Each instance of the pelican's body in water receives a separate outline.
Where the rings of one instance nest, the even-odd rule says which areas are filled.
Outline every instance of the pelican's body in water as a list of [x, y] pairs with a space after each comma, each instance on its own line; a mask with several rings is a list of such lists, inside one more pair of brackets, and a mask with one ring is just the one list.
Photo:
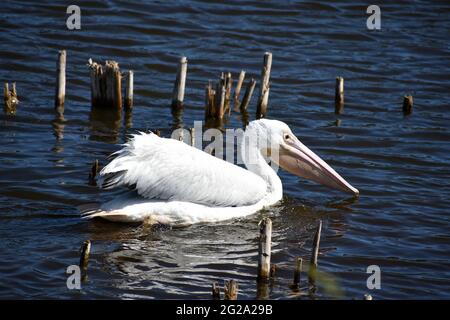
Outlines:
[[135, 135], [123, 148], [115, 153], [115, 157], [100, 173], [99, 185], [106, 189], [122, 186], [127, 186], [135, 189], [99, 206], [88, 205], [82, 208], [82, 215], [87, 218], [100, 217], [111, 221], [130, 222], [144, 222], [174, 225], [187, 225], [195, 223], [214, 222], [251, 215], [264, 208], [274, 205], [282, 199], [283, 191], [282, 183], [275, 170], [268, 164], [268, 160], [297, 175], [337, 189], [356, 195], [360, 193], [314, 153], [300, 142], [285, 123], [275, 120], [262, 119], [250, 122], [244, 133], [241, 146], [241, 155], [247, 169], [237, 166], [177, 140], [162, 138], [152, 133]]

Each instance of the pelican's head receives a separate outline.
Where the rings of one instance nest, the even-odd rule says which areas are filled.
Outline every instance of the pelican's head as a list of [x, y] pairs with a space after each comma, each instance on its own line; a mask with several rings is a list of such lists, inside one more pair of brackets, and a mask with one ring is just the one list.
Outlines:
[[256, 145], [259, 152], [284, 169], [293, 174], [348, 193], [358, 195], [359, 191], [353, 187], [323, 160], [302, 143], [299, 140], [292, 132], [288, 125], [281, 121], [265, 119], [261, 119], [250, 122], [245, 131], [245, 136], [251, 139], [256, 138]]

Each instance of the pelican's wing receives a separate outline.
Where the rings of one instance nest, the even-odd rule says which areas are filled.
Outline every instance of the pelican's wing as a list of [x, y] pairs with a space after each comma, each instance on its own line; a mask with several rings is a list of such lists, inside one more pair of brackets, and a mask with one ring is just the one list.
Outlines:
[[133, 187], [137, 190], [138, 194], [148, 199], [174, 200], [191, 202], [214, 206], [244, 206], [256, 203], [266, 195], [266, 183], [261, 177], [249, 171], [213, 156], [179, 141], [172, 139], [161, 138], [152, 133], [148, 134], [141, 133], [135, 136], [120, 150], [115, 153], [116, 157], [100, 173], [100, 185], [104, 188], [111, 188], [123, 185]]

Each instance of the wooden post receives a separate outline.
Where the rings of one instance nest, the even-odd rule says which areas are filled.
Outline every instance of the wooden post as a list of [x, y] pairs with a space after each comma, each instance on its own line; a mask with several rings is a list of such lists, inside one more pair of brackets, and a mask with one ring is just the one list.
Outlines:
[[190, 132], [191, 140], [190, 143], [191, 141], [191, 146], [195, 147], [195, 128], [190, 128], [189, 130]]
[[215, 96], [216, 92], [217, 91], [213, 90], [211, 82], [209, 82], [205, 89], [205, 120], [207, 120], [214, 117], [215, 115], [215, 102], [216, 98]]
[[240, 106], [241, 111], [246, 111], [251, 100], [256, 84], [256, 80], [252, 78], [248, 83], [246, 87], [246, 89], [242, 102]]
[[19, 101], [17, 97], [17, 94], [16, 87], [15, 83], [12, 83], [12, 88], [11, 92], [9, 89], [9, 85], [8, 83], [4, 83], [4, 104], [5, 108], [8, 113], [15, 113], [15, 109]]
[[403, 113], [406, 115], [408, 115], [412, 113], [413, 103], [413, 96], [411, 95], [406, 95], [404, 96], [403, 105]]
[[261, 74], [260, 96], [259, 97], [257, 106], [256, 119], [264, 118], [267, 112], [269, 93], [270, 87], [270, 77], [272, 61], [272, 53], [266, 52], [264, 56], [264, 62]]
[[297, 258], [296, 264], [296, 268], [294, 274], [293, 285], [296, 287], [298, 287], [301, 279], [302, 266], [303, 260], [302, 258]]
[[172, 97], [172, 107], [175, 108], [181, 108], [183, 105], [185, 90], [186, 79], [187, 71], [187, 59], [184, 55], [180, 60], [176, 79], [174, 86]]
[[63, 106], [64, 107], [66, 87], [66, 50], [62, 50], [58, 52], [57, 73], [56, 89], [55, 98], [55, 108], [59, 108], [60, 110]]
[[130, 71], [129, 69], [127, 77], [127, 82], [125, 100], [125, 106], [126, 110], [128, 110], [132, 109], [133, 105], [133, 101], [134, 81], [134, 73], [131, 69]]
[[224, 105], [224, 113], [226, 113], [230, 114], [231, 110], [230, 103], [231, 105], [231, 99], [232, 81], [233, 83], [232, 77], [230, 72], [226, 73], [224, 81], [225, 92]]
[[258, 280], [267, 280], [270, 275], [271, 244], [272, 224], [271, 218], [263, 218], [259, 224], [260, 226], [260, 235], [258, 251]]
[[234, 96], [234, 104], [236, 112], [238, 109], [239, 111], [240, 105], [239, 98], [242, 85], [244, 81], [246, 72], [243, 70], [242, 69], [239, 75], [238, 81], [236, 85]]
[[230, 281], [225, 281], [224, 292], [224, 300], [237, 300], [238, 290], [238, 284], [236, 281], [232, 280]]
[[79, 265], [82, 270], [85, 271], [87, 270], [89, 259], [90, 252], [91, 248], [91, 244], [90, 240], [85, 240], [81, 249], [80, 261]]
[[118, 110], [122, 108], [122, 94], [121, 79], [122, 77], [118, 63], [114, 61], [106, 61], [104, 68], [99, 64], [89, 59], [89, 63], [91, 80], [91, 100], [92, 106], [100, 106], [113, 107]]
[[314, 237], [312, 251], [310, 262], [309, 275], [309, 282], [314, 285], [317, 276], [318, 260], [321, 233], [322, 225], [322, 220], [320, 220]]
[[343, 113], [344, 105], [344, 78], [340, 77], [336, 77], [335, 97], [335, 113], [337, 114], [341, 114]]
[[212, 284], [212, 299], [215, 300], [220, 300], [220, 288], [219, 286], [216, 282]]
[[226, 92], [225, 85], [225, 77], [223, 72], [219, 81], [216, 86], [216, 97], [215, 106], [216, 106], [215, 110], [216, 112], [215, 117], [222, 120], [225, 112], [225, 96]]
[[89, 184], [95, 186], [96, 184], [96, 179], [95, 181], [96, 176], [99, 171], [99, 163], [97, 159], [96, 159], [93, 164], [91, 168], [91, 170], [89, 174]]

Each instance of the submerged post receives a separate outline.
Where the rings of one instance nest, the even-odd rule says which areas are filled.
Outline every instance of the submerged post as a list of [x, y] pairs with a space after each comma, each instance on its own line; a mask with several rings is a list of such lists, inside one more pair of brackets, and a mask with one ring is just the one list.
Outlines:
[[266, 114], [268, 105], [269, 92], [270, 88], [270, 77], [272, 61], [272, 53], [266, 52], [264, 56], [264, 62], [261, 74], [260, 95], [258, 100], [256, 116], [257, 119], [264, 118]]
[[15, 113], [15, 109], [19, 101], [17, 97], [16, 87], [15, 83], [12, 83], [12, 88], [10, 92], [9, 88], [9, 84], [8, 83], [4, 83], [4, 105], [7, 112], [11, 113]]
[[66, 50], [62, 50], [58, 52], [57, 71], [56, 91], [55, 96], [55, 108], [62, 108], [64, 105], [65, 100], [66, 84]]
[[314, 285], [317, 276], [318, 260], [319, 251], [321, 234], [322, 224], [322, 220], [320, 220], [314, 237], [312, 250], [310, 262], [309, 275], [309, 282]]
[[83, 244], [81, 250], [80, 260], [79, 267], [84, 271], [88, 270], [87, 269], [91, 247], [91, 243], [90, 240], [86, 240]]
[[125, 100], [125, 106], [126, 110], [128, 110], [132, 109], [133, 105], [133, 101], [134, 81], [134, 73], [131, 69], [130, 71], [129, 69], [127, 77], [127, 82]]
[[344, 105], [344, 78], [342, 77], [336, 77], [335, 97], [335, 113], [337, 114], [341, 114], [343, 113]]
[[243, 70], [241, 70], [239, 76], [236, 86], [234, 96], [234, 102], [235, 110], [238, 111], [239, 109], [239, 104], [240, 106], [239, 99], [240, 93], [245, 77], [246, 72]]
[[186, 79], [187, 71], [187, 59], [184, 55], [180, 60], [176, 79], [174, 86], [172, 97], [172, 107], [175, 108], [181, 108], [183, 105], [185, 90]]
[[260, 235], [258, 251], [258, 280], [265, 280], [269, 279], [270, 275], [271, 246], [272, 222], [270, 218], [263, 218], [259, 224], [260, 228]]
[[237, 300], [238, 290], [238, 283], [234, 280], [230, 280], [232, 281], [225, 281], [224, 292], [224, 300]]
[[408, 115], [412, 113], [413, 103], [413, 96], [411, 95], [406, 95], [404, 96], [403, 105], [403, 113], [406, 115]]
[[293, 286], [298, 287], [300, 282], [301, 277], [302, 267], [303, 259], [301, 258], [297, 258], [296, 264], [296, 268], [294, 273]]
[[242, 111], [246, 111], [251, 100], [256, 84], [256, 80], [252, 78], [248, 83], [246, 87], [245, 93], [241, 104], [240, 106], [240, 110]]

